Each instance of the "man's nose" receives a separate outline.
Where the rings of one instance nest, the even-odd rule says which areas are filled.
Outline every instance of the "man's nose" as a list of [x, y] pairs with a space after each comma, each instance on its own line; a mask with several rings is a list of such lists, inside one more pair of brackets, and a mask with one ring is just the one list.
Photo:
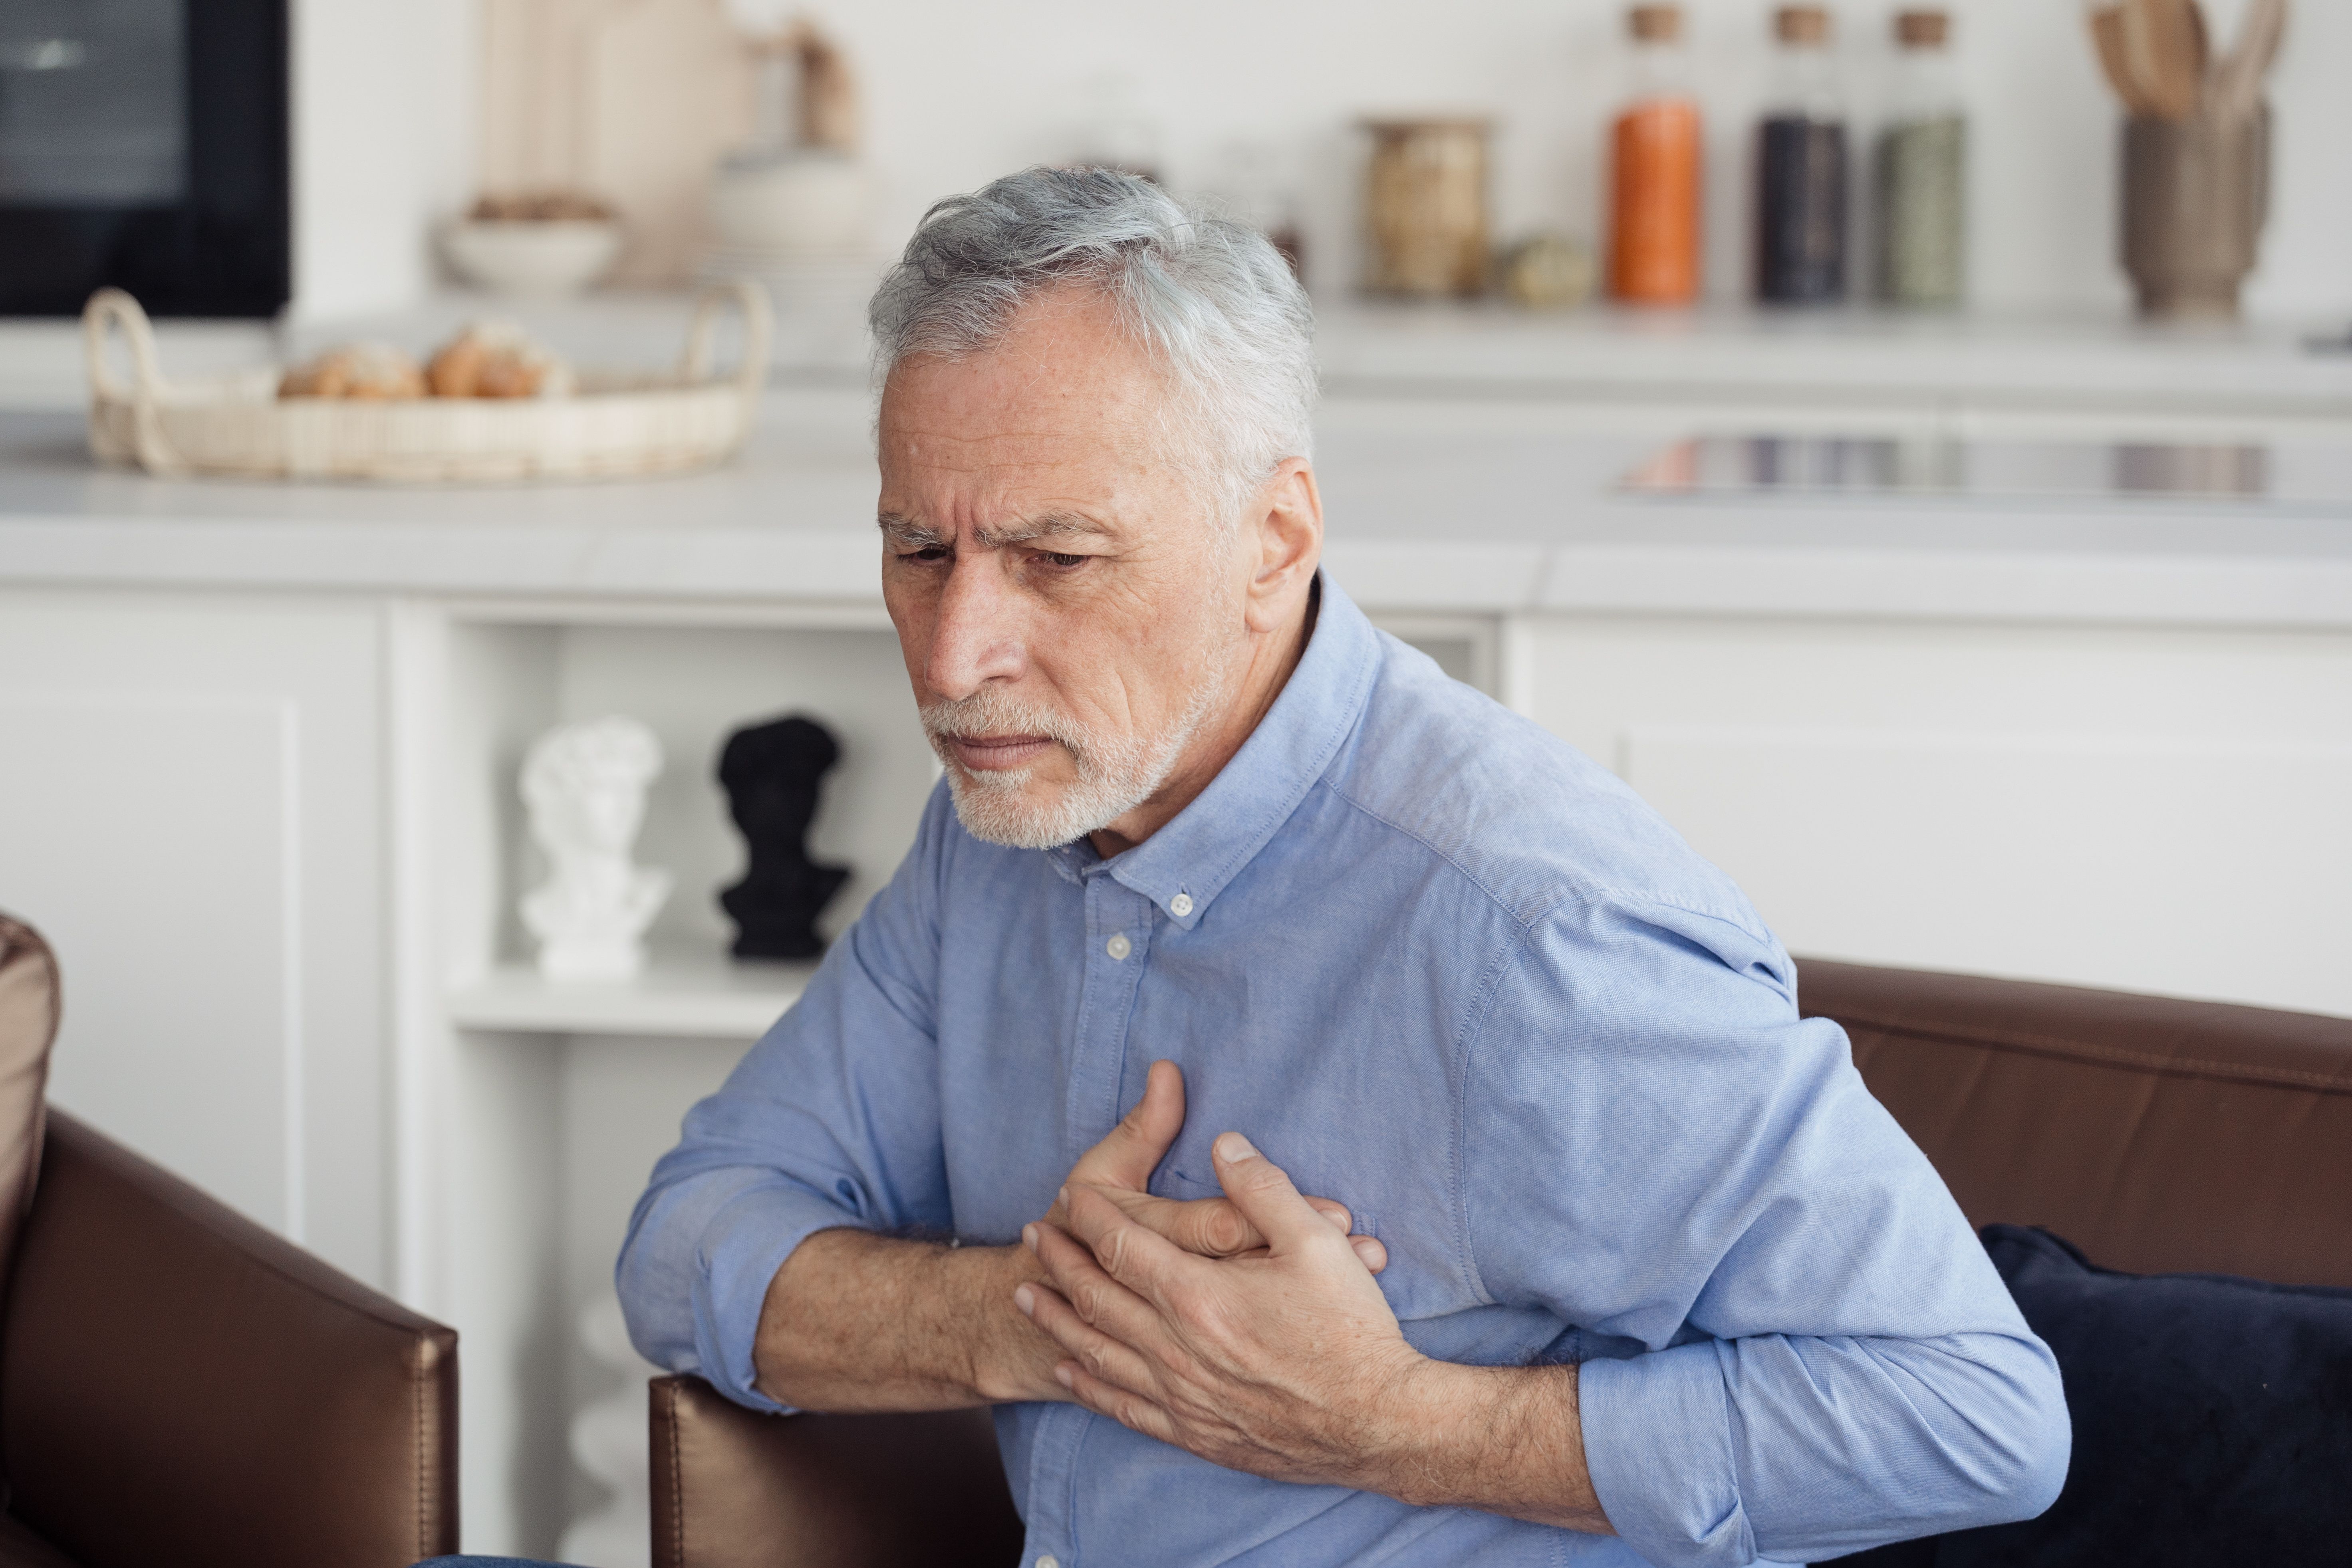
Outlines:
[[960, 556], [950, 569], [940, 599], [925, 670], [925, 682], [935, 696], [954, 701], [968, 697], [992, 679], [1017, 679], [1025, 667], [1019, 621], [1020, 609], [994, 552], [973, 552]]

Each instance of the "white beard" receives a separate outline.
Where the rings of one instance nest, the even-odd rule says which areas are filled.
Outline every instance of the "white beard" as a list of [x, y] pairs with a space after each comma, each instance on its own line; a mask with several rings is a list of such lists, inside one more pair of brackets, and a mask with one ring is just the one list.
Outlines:
[[[1108, 826], [1143, 803], [1161, 786], [1203, 724], [1223, 707], [1231, 682], [1225, 661], [1213, 657], [1205, 662], [1215, 673], [1194, 690], [1178, 719], [1156, 737], [1100, 735], [1063, 714], [1027, 703], [992, 684], [963, 700], [937, 701], [922, 709], [921, 718], [931, 744], [943, 762], [959, 819], [974, 837], [1007, 847], [1030, 849], [1055, 848]], [[1028, 791], [1037, 766], [976, 772], [964, 768], [949, 744], [952, 736], [1009, 733], [1046, 736], [1061, 743], [1073, 756], [1076, 778], [1046, 798], [1033, 798]]]

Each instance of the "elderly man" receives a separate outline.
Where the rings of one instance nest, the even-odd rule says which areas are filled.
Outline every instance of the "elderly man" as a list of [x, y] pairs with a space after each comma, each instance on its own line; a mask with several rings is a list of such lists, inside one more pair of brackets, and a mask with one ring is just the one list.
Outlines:
[[1607, 773], [1376, 629], [1318, 565], [1323, 524], [1308, 437], [1315, 387], [1307, 301], [1268, 244], [1123, 174], [1033, 169], [933, 208], [875, 300], [883, 586], [922, 720], [947, 770], [906, 861], [721, 1091], [694, 1109], [635, 1215], [618, 1279], [639, 1349], [756, 1408], [875, 1412], [992, 1404], [1031, 1565], [1810, 1562], [1905, 1536], [2032, 1515], [2056, 1495], [2070, 1447], [2058, 1377], [1931, 1168], [1865, 1090], [1833, 1024], [1799, 1019], [1791, 963], [1741, 895]]

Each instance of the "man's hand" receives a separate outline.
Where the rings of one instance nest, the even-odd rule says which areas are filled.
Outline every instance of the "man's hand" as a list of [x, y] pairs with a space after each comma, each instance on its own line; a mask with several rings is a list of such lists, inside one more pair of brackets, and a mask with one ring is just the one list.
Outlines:
[[1476, 1507], [1580, 1530], [1608, 1530], [1584, 1467], [1574, 1367], [1474, 1368], [1433, 1362], [1412, 1350], [1361, 1257], [1238, 1132], [1220, 1136], [1213, 1153], [1227, 1196], [1266, 1247], [1219, 1261], [1188, 1254], [1129, 1215], [1123, 1201], [1089, 1186], [1069, 1188], [1066, 1227], [1044, 1222], [1024, 1232], [1048, 1279], [1018, 1286], [1014, 1302], [1069, 1355], [1055, 1373], [1077, 1401], [1135, 1429], [1225, 1466], [1279, 1479], [1375, 1489], [1416, 1504]]
[[[983, 1403], [1071, 1398], [1054, 1371], [1065, 1352], [1011, 1309], [1016, 1287], [1045, 1279], [1033, 1252], [1021, 1246], [958, 1247], [843, 1228], [818, 1232], [796, 1247], [769, 1283], [754, 1350], [758, 1387], [782, 1404], [836, 1412], [938, 1409]], [[1266, 1239], [1226, 1197], [1178, 1202], [1151, 1196], [1145, 1187], [1184, 1123], [1185, 1101], [1181, 1070], [1165, 1060], [1154, 1064], [1138, 1106], [1074, 1166], [1063, 1193], [1087, 1191], [1168, 1244], [1207, 1258], [1262, 1254]], [[1345, 1237], [1353, 1221], [1343, 1205], [1316, 1198], [1308, 1201], [1334, 1239]], [[1368, 1268], [1385, 1267], [1385, 1251], [1370, 1237], [1351, 1237]], [[1068, 1223], [1066, 1198], [1058, 1198], [1042, 1223], [1057, 1228]]]
[[[1182, 1071], [1164, 1059], [1150, 1068], [1144, 1095], [1118, 1124], [1076, 1162], [1041, 1225], [1066, 1229], [1070, 1194], [1087, 1192], [1114, 1205], [1124, 1217], [1185, 1252], [1209, 1258], [1263, 1255], [1267, 1239], [1228, 1197], [1179, 1201], [1151, 1195], [1147, 1185], [1181, 1129], [1187, 1110]], [[1072, 1396], [1054, 1373], [1064, 1353], [1051, 1340], [1010, 1319], [1011, 1333], [991, 1333], [975, 1366], [975, 1384], [993, 1401], [1067, 1399]], [[1347, 1238], [1353, 1220], [1345, 1205], [1312, 1197], [1305, 1201], [1335, 1235]], [[1045, 1277], [1031, 1251], [1010, 1247], [1014, 1279], [1033, 1284]], [[1385, 1249], [1372, 1237], [1349, 1237], [1366, 1268], [1376, 1271], [1386, 1265]], [[998, 1314], [1006, 1291], [1001, 1288], [991, 1304]]]
[[[1150, 1067], [1143, 1097], [1113, 1131], [1078, 1160], [1043, 1223], [1066, 1231], [1068, 1194], [1076, 1190], [1094, 1188], [1132, 1221], [1146, 1227], [1181, 1249], [1206, 1258], [1230, 1258], [1265, 1251], [1268, 1240], [1229, 1197], [1176, 1201], [1150, 1195], [1147, 1185], [1182, 1127], [1187, 1109], [1182, 1072], [1171, 1062], [1160, 1059]], [[1304, 1201], [1344, 1237], [1352, 1229], [1352, 1216], [1343, 1203], [1311, 1196]], [[1385, 1249], [1372, 1237], [1352, 1237], [1349, 1242], [1369, 1268], [1376, 1273], [1386, 1266]]]

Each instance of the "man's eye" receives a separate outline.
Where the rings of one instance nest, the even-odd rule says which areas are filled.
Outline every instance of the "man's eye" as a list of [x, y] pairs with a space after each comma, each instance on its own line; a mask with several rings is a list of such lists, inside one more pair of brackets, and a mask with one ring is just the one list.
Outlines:
[[942, 546], [933, 545], [911, 551], [899, 552], [899, 560], [923, 563], [935, 563], [948, 559], [948, 551]]
[[1071, 570], [1082, 564], [1090, 558], [1084, 554], [1045, 552], [1040, 553], [1039, 559], [1049, 566], [1061, 570]]

